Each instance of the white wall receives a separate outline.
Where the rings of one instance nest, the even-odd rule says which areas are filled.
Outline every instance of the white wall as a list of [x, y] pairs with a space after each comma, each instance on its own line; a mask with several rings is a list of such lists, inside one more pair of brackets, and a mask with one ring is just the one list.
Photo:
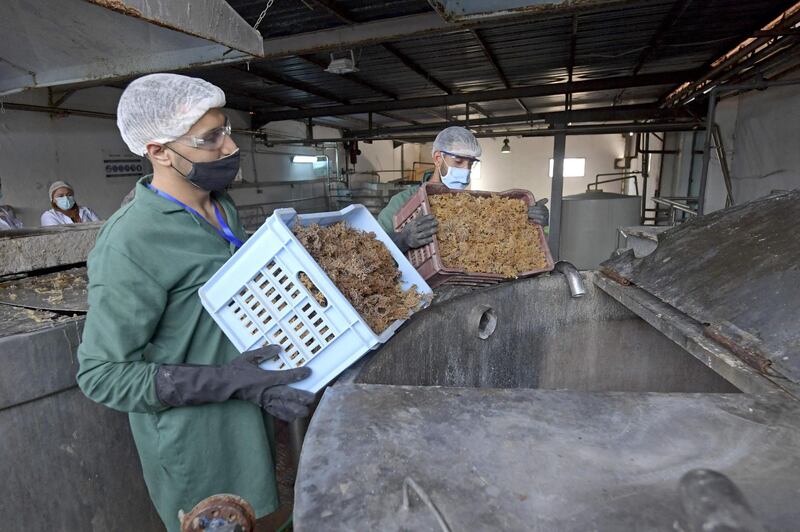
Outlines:
[[[38, 226], [41, 213], [49, 208], [48, 188], [50, 183], [59, 179], [68, 181], [75, 187], [76, 199], [79, 204], [87, 205], [105, 219], [118, 207], [121, 200], [132, 187], [136, 179], [129, 177], [106, 179], [103, 160], [106, 155], [131, 155], [120, 137], [114, 120], [74, 116], [62, 117], [41, 113], [6, 109], [0, 116], [0, 173], [4, 194], [3, 202], [14, 207], [25, 226]], [[93, 88], [79, 91], [66, 101], [64, 107], [114, 113], [120, 90], [108, 88]], [[46, 91], [32, 91], [16, 97], [11, 101], [47, 106]]]
[[[511, 137], [510, 141], [512, 149], [510, 154], [501, 154], [502, 138], [479, 138], [482, 150], [479, 176], [475, 175], [472, 185], [473, 190], [501, 191], [513, 188], [522, 188], [532, 191], [537, 198], [550, 197], [551, 181], [549, 177], [549, 160], [553, 154], [553, 137], [533, 137], [527, 138]], [[614, 159], [624, 156], [625, 141], [623, 135], [599, 135], [595, 136], [573, 136], [567, 138], [566, 157], [582, 157], [586, 159], [585, 176], [581, 178], [564, 178], [564, 196], [584, 192], [588, 183], [593, 182], [597, 173], [615, 172]], [[371, 144], [359, 144], [362, 154], [356, 167], [356, 171], [363, 172], [396, 169], [400, 168], [399, 148], [393, 150], [391, 141], [376, 141]], [[410, 170], [414, 161], [431, 162], [431, 143], [417, 145], [413, 144], [406, 145], [405, 168]], [[617, 183], [600, 187], [610, 191], [620, 192], [622, 186]], [[384, 181], [397, 179], [397, 173], [379, 173]]]
[[[430, 151], [430, 144], [407, 143], [402, 146], [394, 147], [392, 141], [386, 140], [369, 143], [359, 142], [359, 148], [363, 153], [358, 159], [355, 169], [356, 173], [350, 183], [356, 183], [360, 181], [374, 181], [378, 179], [382, 182], [396, 181], [402, 178], [411, 179], [414, 162], [431, 162]], [[401, 176], [401, 169], [406, 171]], [[405, 165], [401, 167], [401, 159]], [[401, 150], [404, 152], [401, 158]]]
[[[276, 207], [292, 207], [301, 212], [328, 210], [325, 197], [328, 173], [334, 174], [336, 170], [336, 158], [335, 149], [280, 145], [269, 147], [256, 143], [250, 135], [234, 134], [234, 139], [241, 150], [243, 178], [247, 184], [234, 186], [229, 192], [243, 213], [267, 215]], [[306, 134], [305, 125], [299, 122], [286, 121], [268, 124], [264, 129], [269, 140], [302, 139]], [[327, 156], [330, 164], [291, 163], [292, 155], [308, 155]], [[228, 111], [234, 127], [249, 128], [248, 115]], [[330, 138], [339, 136], [338, 131], [323, 127], [314, 127], [314, 135], [319, 138]], [[261, 209], [245, 209], [244, 206], [262, 205]], [[260, 220], [249, 224], [258, 225]]]
[[[553, 137], [510, 137], [511, 154], [500, 153], [504, 138], [479, 139], [482, 150], [479, 177], [473, 181], [472, 188], [478, 190], [501, 191], [513, 188], [519, 188], [530, 190], [536, 198], [549, 197], [551, 192], [551, 179], [549, 175], [549, 160], [553, 157]], [[585, 192], [587, 184], [594, 181], [594, 176], [598, 173], [615, 172], [613, 159], [623, 157], [625, 141], [622, 135], [599, 135], [595, 136], [567, 136], [566, 149], [566, 158], [586, 158], [585, 173], [583, 178], [564, 178], [564, 196]], [[616, 183], [605, 186], [605, 190], [620, 192], [620, 185]]]
[[382, 171], [400, 169], [398, 164], [395, 168], [393, 141], [375, 141], [371, 143], [359, 142], [359, 148], [362, 153], [358, 158], [355, 168], [355, 172], [350, 181], [354, 183], [361, 181], [375, 181], [379, 179], [383, 181], [391, 181], [399, 176], [395, 172], [385, 173]]
[[[75, 187], [77, 203], [89, 206], [105, 219], [117, 209], [122, 199], [135, 184], [136, 177], [106, 178], [103, 159], [109, 155], [132, 156], [119, 135], [115, 120], [74, 116], [52, 116], [46, 113], [13, 110], [6, 108], [0, 115], [0, 177], [4, 194], [3, 203], [14, 207], [26, 227], [38, 227], [40, 214], [49, 207], [48, 188], [50, 183], [59, 179], [68, 181]], [[279, 186], [237, 189], [231, 193], [240, 204], [267, 203], [320, 196], [325, 194], [324, 184], [304, 182], [322, 176], [310, 166], [290, 163], [290, 153], [318, 154], [315, 148], [295, 147], [258, 148], [254, 167], [250, 137], [238, 135], [234, 137], [242, 150], [242, 167], [245, 180], [255, 181], [256, 173], [259, 181], [282, 182]], [[97, 87], [77, 91], [61, 106], [67, 108], [114, 113], [121, 90], [107, 87]], [[272, 123], [267, 129], [270, 138], [302, 138], [305, 134], [305, 125], [296, 122]], [[39, 90], [26, 92], [5, 101], [47, 106], [47, 91]], [[228, 110], [234, 127], [249, 128], [248, 115]], [[299, 210], [319, 210], [324, 207], [324, 201], [295, 203]], [[315, 128], [315, 137], [337, 137], [339, 132], [326, 128]], [[336, 171], [331, 150], [331, 170]]]
[[[773, 189], [794, 189], [800, 187], [800, 151], [797, 146], [800, 139], [800, 84], [781, 87], [772, 87], [762, 91], [751, 91], [738, 96], [722, 100], [718, 105], [715, 121], [720, 127], [731, 173], [734, 196], [737, 204], [769, 194]], [[724, 206], [725, 191], [718, 159], [716, 153], [712, 151], [706, 194], [707, 212]]]

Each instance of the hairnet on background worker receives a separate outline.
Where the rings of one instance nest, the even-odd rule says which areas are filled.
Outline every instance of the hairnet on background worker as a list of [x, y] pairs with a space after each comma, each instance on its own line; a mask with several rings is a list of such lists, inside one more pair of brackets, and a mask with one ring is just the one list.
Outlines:
[[[472, 168], [479, 160], [482, 150], [478, 140], [469, 129], [458, 126], [451, 126], [439, 132], [432, 145], [432, 155], [435, 168], [429, 182], [445, 184], [449, 189], [464, 190], [470, 185]], [[432, 214], [421, 215], [413, 219], [399, 231], [395, 231], [394, 216], [411, 198], [417, 191], [418, 187], [412, 187], [392, 197], [387, 205], [379, 214], [378, 221], [399, 248], [403, 251], [424, 246], [432, 242], [434, 236], [438, 231], [438, 222]], [[529, 207], [528, 212], [529, 219], [541, 225], [547, 225], [550, 216], [546, 205], [548, 199], [542, 199]]]
[[240, 355], [199, 302], [197, 291], [230, 257], [246, 238], [232, 199], [223, 191], [239, 171], [238, 147], [231, 138], [229, 121], [220, 108], [226, 103], [223, 91], [204, 80], [172, 74], [152, 74], [132, 82], [121, 95], [117, 110], [119, 131], [132, 152], [149, 157], [155, 171], [137, 182], [135, 200], [120, 208], [104, 225], [88, 261], [90, 307], [79, 351], [78, 385], [90, 399], [127, 413], [150, 495], [169, 532], [179, 530], [178, 510], [189, 511], [197, 502], [216, 493], [234, 493], [251, 503], [259, 517], [274, 511], [278, 505], [274, 473], [271, 415], [286, 420], [306, 415], [314, 395], [286, 386], [310, 375], [308, 367], [284, 371], [262, 371], [259, 364], [276, 356], [280, 347], [268, 346]]
[[99, 217], [92, 210], [85, 206], [78, 205], [75, 200], [75, 196], [74, 187], [67, 182], [58, 180], [54, 182], [49, 186], [48, 195], [51, 207], [41, 215], [40, 222], [42, 226], [50, 226], [79, 223], [84, 223], [98, 221]]

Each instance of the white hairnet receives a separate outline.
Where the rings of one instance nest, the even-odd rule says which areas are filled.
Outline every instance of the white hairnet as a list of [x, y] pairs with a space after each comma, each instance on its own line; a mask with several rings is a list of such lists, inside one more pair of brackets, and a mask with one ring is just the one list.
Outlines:
[[443, 151], [459, 156], [477, 159], [481, 156], [481, 148], [475, 136], [468, 129], [458, 126], [451, 126], [441, 131], [436, 137], [433, 143], [432, 152]]
[[223, 107], [225, 103], [225, 95], [221, 89], [202, 79], [173, 74], [159, 73], [139, 78], [130, 83], [123, 93], [119, 101], [117, 111], [117, 124], [123, 139], [131, 151], [138, 155], [146, 155], [146, 143], [153, 142], [164, 143], [172, 141], [183, 135], [210, 109]]

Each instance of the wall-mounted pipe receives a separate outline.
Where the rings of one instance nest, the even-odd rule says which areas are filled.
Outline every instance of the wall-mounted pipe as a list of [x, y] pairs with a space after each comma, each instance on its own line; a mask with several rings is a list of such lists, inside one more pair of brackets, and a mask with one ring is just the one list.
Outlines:
[[586, 293], [586, 289], [581, 274], [574, 265], [566, 261], [558, 261], [555, 265], [553, 270], [565, 276], [570, 292], [572, 298], [578, 298], [583, 297]]

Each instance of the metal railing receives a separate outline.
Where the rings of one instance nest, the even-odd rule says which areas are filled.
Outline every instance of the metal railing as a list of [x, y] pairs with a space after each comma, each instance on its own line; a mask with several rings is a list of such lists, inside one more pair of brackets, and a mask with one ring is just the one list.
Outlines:
[[[699, 213], [688, 204], [689, 201], [697, 202], [699, 198], [687, 197], [673, 197], [665, 198], [652, 198], [652, 201], [657, 205], [663, 206], [669, 208], [669, 216], [670, 220], [673, 225], [677, 223], [677, 213], [680, 212], [684, 213], [690, 216], [695, 216]], [[687, 202], [682, 204], [679, 200]]]
[[[268, 202], [263, 202], [256, 204], [240, 205], [238, 208], [240, 219], [246, 229], [256, 228], [263, 224], [266, 219], [270, 216], [276, 208], [292, 206], [299, 203], [324, 200], [327, 204], [329, 197], [325, 195], [316, 196]], [[300, 207], [294, 207], [301, 212], [305, 209]]]
[[[617, 172], [615, 173], [600, 173], [595, 176], [595, 181], [588, 184], [586, 190], [589, 191], [594, 187], [597, 191], [599, 185], [608, 183], [624, 181], [630, 179], [634, 179], [634, 185], [637, 197], [639, 194], [639, 188], [637, 174], [641, 174], [641, 172]], [[622, 176], [616, 178], [604, 180], [599, 180], [600, 177], [604, 177], [607, 176]]]

